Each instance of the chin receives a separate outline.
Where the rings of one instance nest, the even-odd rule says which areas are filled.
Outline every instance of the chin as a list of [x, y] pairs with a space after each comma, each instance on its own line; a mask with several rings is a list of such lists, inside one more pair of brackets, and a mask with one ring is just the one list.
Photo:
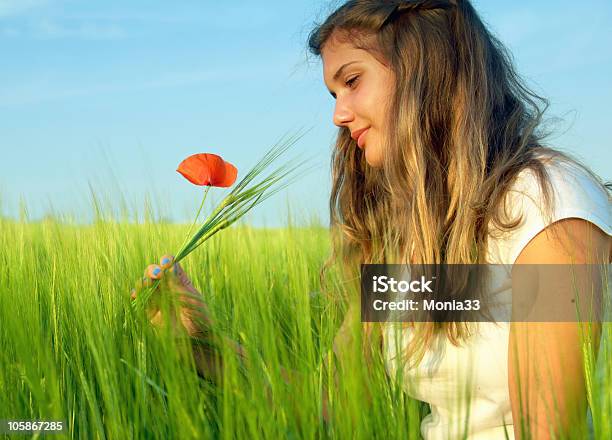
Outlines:
[[368, 164], [369, 165], [374, 168], [378, 168], [382, 167], [382, 160], [379, 155], [375, 154], [368, 154], [368, 151], [366, 146], [365, 155], [365, 159]]

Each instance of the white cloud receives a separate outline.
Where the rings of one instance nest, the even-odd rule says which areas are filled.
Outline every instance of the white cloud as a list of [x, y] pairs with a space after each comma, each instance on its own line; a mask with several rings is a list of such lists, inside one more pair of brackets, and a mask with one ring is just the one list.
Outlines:
[[18, 29], [12, 27], [8, 27], [6, 28], [2, 28], [0, 31], [3, 36], [8, 37], [16, 37], [22, 34], [21, 33]]
[[43, 5], [47, 3], [47, 0], [0, 0], [0, 18], [12, 16], [21, 14], [27, 11]]
[[44, 20], [37, 23], [33, 26], [33, 31], [34, 35], [45, 38], [70, 38], [85, 39], [102, 40], [123, 38], [126, 35], [124, 30], [117, 25], [113, 24], [81, 23], [74, 25], [67, 25], [54, 21]]
[[29, 20], [27, 22], [14, 24], [10, 26], [0, 26], [0, 34], [6, 37], [19, 38], [27, 37], [39, 39], [46, 39], [50, 40], [57, 39], [98, 40], [112, 40], [124, 38], [127, 34], [124, 27], [111, 23], [98, 23], [92, 22], [70, 23], [66, 23], [55, 20], [43, 19]]
[[[80, 98], [113, 94], [121, 94], [140, 91], [178, 87], [202, 84], [208, 84], [212, 87], [217, 81], [235, 81], [243, 78], [243, 73], [239, 71], [218, 69], [217, 70], [204, 69], [200, 70], [169, 72], [153, 78], [133, 80], [133, 78], [106, 83], [102, 82], [93, 82], [70, 87], [64, 83], [54, 82], [47, 79], [39, 79], [19, 84], [13, 83], [4, 87], [0, 87], [0, 108], [16, 105], [24, 105], [48, 101]], [[275, 70], [266, 64], [257, 73], [262, 76], [270, 74]]]

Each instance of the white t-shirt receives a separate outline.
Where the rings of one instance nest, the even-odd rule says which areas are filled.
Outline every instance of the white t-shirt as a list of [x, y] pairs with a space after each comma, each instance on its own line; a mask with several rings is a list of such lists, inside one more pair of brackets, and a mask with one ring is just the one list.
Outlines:
[[[409, 329], [397, 332], [399, 324], [387, 323], [385, 329], [385, 355], [387, 371], [393, 379], [398, 372], [398, 365], [402, 365], [403, 386], [408, 395], [430, 404], [431, 412], [421, 423], [421, 433], [426, 440], [462, 438], [465, 431], [469, 440], [490, 440], [514, 438], [511, 405], [508, 386], [508, 361], [509, 323], [476, 323], [478, 332], [457, 348], [442, 334], [437, 336], [420, 363], [411, 368], [398, 362], [400, 350], [410, 341], [411, 333]], [[573, 165], [555, 160], [544, 162], [550, 173], [552, 186], [555, 193], [553, 222], [566, 218], [581, 218], [592, 222], [607, 234], [612, 236], [612, 219], [611, 204], [607, 194], [588, 174]], [[513, 264], [527, 243], [549, 225], [540, 207], [544, 206], [537, 178], [531, 170], [522, 170], [510, 191], [507, 206], [511, 207], [513, 219], [518, 211], [523, 213], [523, 222], [518, 228], [494, 239], [489, 239], [486, 261], [493, 264]], [[491, 295], [511, 293], [511, 278], [500, 279], [491, 285]]]

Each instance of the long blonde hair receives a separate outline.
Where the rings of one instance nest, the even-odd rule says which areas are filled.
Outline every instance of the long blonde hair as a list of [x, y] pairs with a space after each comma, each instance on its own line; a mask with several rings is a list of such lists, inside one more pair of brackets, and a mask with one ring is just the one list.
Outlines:
[[[353, 0], [345, 3], [312, 31], [309, 38], [309, 50], [319, 57], [325, 44], [332, 38], [348, 41], [381, 57], [388, 63], [396, 78], [394, 94], [388, 109], [388, 131], [383, 148], [385, 161], [380, 169], [367, 167], [363, 150], [358, 149], [347, 128], [340, 128], [332, 158], [332, 190], [330, 200], [331, 227], [334, 251], [322, 272], [341, 255], [345, 264], [353, 269], [361, 263], [390, 263], [389, 255], [402, 256], [402, 263], [425, 264], [485, 264], [489, 224], [507, 232], [518, 226], [522, 219], [509, 219], [503, 208], [503, 199], [518, 173], [529, 167], [538, 178], [545, 201], [544, 211], [550, 215], [554, 201], [547, 172], [537, 155], [541, 153], [579, 165], [601, 183], [600, 179], [570, 156], [542, 145], [543, 134], [538, 130], [547, 101], [528, 89], [515, 71], [506, 49], [487, 29], [468, 0], [427, 0], [423, 1]], [[418, 325], [419, 334], [409, 352], [421, 353], [439, 329], [456, 345], [471, 333], [466, 323], [432, 323]]]

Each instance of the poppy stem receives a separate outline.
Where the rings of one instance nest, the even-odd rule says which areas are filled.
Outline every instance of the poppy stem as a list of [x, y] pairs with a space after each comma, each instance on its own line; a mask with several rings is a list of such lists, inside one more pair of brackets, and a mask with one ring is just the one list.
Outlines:
[[[178, 263], [181, 260], [195, 249], [197, 243], [201, 240], [203, 236], [208, 234], [210, 231], [215, 229], [217, 225], [223, 218], [222, 211], [232, 205], [231, 204], [235, 202], [235, 197], [231, 194], [223, 199], [220, 204], [206, 219], [199, 230], [194, 235], [188, 243], [181, 248], [180, 252], [176, 253], [174, 261]], [[211, 234], [207, 236], [214, 235]]]
[[179, 255], [184, 249], [190, 237], [191, 232], [193, 228], [197, 222], [197, 220], [199, 217], [203, 207], [209, 191], [211, 187], [207, 186], [204, 192], [204, 195], [200, 206], [193, 223], [191, 225], [186, 235], [185, 239], [181, 245], [179, 249], [174, 255], [178, 257]]

